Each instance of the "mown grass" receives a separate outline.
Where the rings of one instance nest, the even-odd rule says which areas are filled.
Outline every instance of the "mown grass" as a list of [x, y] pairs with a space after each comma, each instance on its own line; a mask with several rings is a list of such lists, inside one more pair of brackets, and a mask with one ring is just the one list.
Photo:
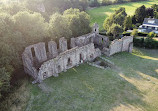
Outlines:
[[88, 10], [87, 11], [91, 18], [91, 25], [95, 23], [95, 22], [99, 24], [100, 28], [101, 31], [103, 28], [103, 23], [105, 19], [117, 9], [121, 7], [124, 7], [125, 8], [128, 15], [133, 15], [135, 11], [136, 8], [141, 6], [142, 5], [146, 5], [144, 6], [149, 7], [154, 4], [158, 4], [158, 0], [147, 0], [149, 1], [134, 2], [127, 3], [123, 4], [114, 5], [104, 6], [101, 7]]
[[52, 77], [44, 81], [44, 82], [51, 91], [52, 92], [46, 93], [42, 92], [36, 85], [29, 85], [30, 93], [30, 98], [27, 104], [25, 111], [136, 111], [140, 110], [147, 111], [158, 111], [158, 50], [153, 50], [141, 49], [135, 48], [132, 54], [126, 53], [127, 52], [117, 54], [109, 58], [102, 56], [108, 59], [115, 63], [119, 68], [119, 70], [110, 69], [104, 70], [93, 67], [86, 64], [81, 65], [77, 67], [71, 69], [66, 72], [60, 74], [60, 76], [56, 78]]

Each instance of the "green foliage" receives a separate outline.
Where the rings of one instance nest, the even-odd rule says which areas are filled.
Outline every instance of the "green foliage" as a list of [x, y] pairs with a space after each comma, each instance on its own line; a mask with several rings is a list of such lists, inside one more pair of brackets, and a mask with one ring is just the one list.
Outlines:
[[91, 30], [89, 23], [90, 25], [90, 17], [87, 13], [82, 11], [81, 13], [78, 9], [71, 9], [73, 8], [69, 9], [63, 12], [65, 13], [62, 15], [66, 17], [68, 21], [68, 25], [70, 29], [72, 32], [72, 36], [75, 37], [85, 34], [89, 33]]
[[158, 12], [158, 5], [156, 4], [154, 4], [150, 7], [154, 9], [154, 11]]
[[134, 40], [134, 46], [146, 48], [154, 49], [158, 49], [158, 41], [155, 40], [147, 37], [148, 38], [139, 38], [135, 37]]
[[98, 7], [100, 5], [98, 1], [99, 0], [90, 0], [89, 5], [91, 7]]
[[150, 32], [147, 36], [151, 39], [154, 37], [156, 37], [156, 34], [154, 32]]
[[65, 11], [64, 11], [63, 15], [60, 14], [56, 14], [52, 15], [52, 16], [49, 23], [49, 30], [51, 38], [56, 38], [65, 37], [67, 38], [76, 37], [90, 32], [91, 29], [89, 25], [90, 23], [90, 18], [88, 14], [84, 12], [80, 12], [80, 10], [78, 9], [71, 9], [73, 8], [69, 9]]
[[150, 7], [154, 9], [154, 18], [158, 19], [158, 5], [156, 4], [155, 4]]
[[124, 26], [124, 30], [127, 30], [132, 28], [132, 20], [130, 16], [129, 16], [125, 18], [123, 26]]
[[122, 27], [120, 25], [116, 24], [112, 24], [112, 25], [109, 29], [107, 33], [108, 35], [112, 34], [114, 37], [114, 39], [120, 35], [123, 31]]
[[[12, 70], [11, 72], [12, 69], [9, 70], [11, 71], [9, 71], [4, 67], [2, 68], [0, 68], [0, 92], [5, 92], [7, 92], [10, 86], [10, 81]], [[1, 97], [1, 93], [0, 93], [0, 97]]]
[[0, 53], [1, 51], [0, 56], [0, 96], [2, 91], [3, 93], [8, 91], [10, 84], [10, 80], [12, 72], [13, 73], [16, 62], [15, 64], [11, 62], [15, 60], [16, 60], [17, 57], [16, 57], [14, 53], [14, 49], [10, 46], [2, 42], [0, 42]]
[[2, 4], [1, 9], [5, 12], [10, 13], [8, 14], [13, 15], [19, 12], [20, 11], [28, 11], [28, 10], [25, 5], [26, 4], [20, 3], [22, 4], [17, 4], [11, 3], [13, 4], [3, 5]]
[[136, 20], [138, 23], [142, 23], [143, 22], [145, 17], [146, 17], [146, 8], [143, 4], [142, 6], [136, 9], [135, 12], [135, 16]]
[[19, 12], [15, 15], [12, 17], [14, 18], [15, 26], [16, 31], [17, 31], [22, 34], [22, 35], [25, 39], [27, 43], [35, 43], [41, 41], [46, 37], [48, 36], [48, 23], [46, 23], [44, 22], [44, 18], [40, 15], [42, 14], [37, 13], [33, 12], [35, 13], [30, 13], [26, 11], [22, 12]]
[[135, 37], [138, 35], [138, 30], [137, 29], [133, 29], [132, 33], [130, 34]]
[[68, 37], [72, 36], [72, 33], [68, 26], [68, 19], [62, 15], [57, 13], [55, 14], [54, 14], [50, 17], [49, 26], [49, 30], [50, 36], [52, 39], [61, 38], [59, 37], [64, 37], [68, 38]]
[[109, 29], [110, 26], [111, 28], [112, 24], [119, 24], [122, 28], [124, 23], [125, 18], [127, 15], [125, 11], [125, 8], [118, 8], [120, 9], [114, 11], [116, 12], [110, 16], [111, 17], [106, 18], [103, 24], [104, 29], [107, 30]]

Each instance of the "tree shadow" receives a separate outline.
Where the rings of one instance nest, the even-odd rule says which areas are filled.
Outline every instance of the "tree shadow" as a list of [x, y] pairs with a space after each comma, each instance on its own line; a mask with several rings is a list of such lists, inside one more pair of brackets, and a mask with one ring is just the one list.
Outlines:
[[[145, 74], [153, 77], [157, 79], [158, 79], [158, 75], [156, 70], [158, 69], [158, 50], [153, 50], [137, 48], [138, 49], [134, 49], [133, 53], [131, 54], [125, 52], [118, 54], [114, 55], [112, 58], [115, 62], [116, 60], [116, 65], [125, 70], [125, 75], [129, 77], [131, 76], [132, 77], [136, 76], [136, 79], [138, 75], [137, 74], [133, 75], [132, 73], [134, 73], [141, 72]], [[117, 61], [117, 59], [119, 60], [120, 58], [120, 61]], [[122, 64], [119, 63], [121, 62]], [[125, 58], [122, 58], [123, 57]]]

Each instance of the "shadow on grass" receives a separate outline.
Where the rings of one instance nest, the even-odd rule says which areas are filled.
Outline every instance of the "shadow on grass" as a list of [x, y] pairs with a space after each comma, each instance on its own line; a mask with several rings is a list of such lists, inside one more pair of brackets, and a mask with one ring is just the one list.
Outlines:
[[[135, 75], [136, 79], [138, 75], [134, 73], [139, 72], [141, 72], [145, 74], [153, 77], [157, 79], [158, 79], [158, 75], [156, 71], [158, 68], [158, 50], [153, 50], [137, 48], [136, 50], [135, 48], [132, 54], [129, 54], [125, 52], [118, 54], [114, 55], [112, 58], [112, 60], [117, 61], [116, 64], [120, 67], [125, 70], [125, 75], [131, 77], [129, 76], [134, 77]], [[117, 60], [120, 59], [119, 61]]]

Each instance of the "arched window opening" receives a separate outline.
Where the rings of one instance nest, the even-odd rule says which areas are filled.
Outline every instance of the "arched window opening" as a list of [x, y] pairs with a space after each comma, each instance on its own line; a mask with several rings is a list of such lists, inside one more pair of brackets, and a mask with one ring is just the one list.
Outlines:
[[47, 73], [45, 72], [44, 71], [43, 76], [44, 79], [47, 78]]
[[72, 66], [72, 62], [70, 58], [68, 58], [67, 65], [68, 66]]
[[47, 41], [45, 44], [46, 53], [48, 53], [49, 52], [48, 43]]
[[93, 59], [93, 54], [91, 54], [90, 57], [90, 59]]
[[83, 55], [81, 53], [80, 56], [79, 62], [81, 63], [85, 62], [83, 60]]
[[35, 57], [35, 51], [33, 47], [31, 49], [32, 57]]
[[59, 64], [58, 66], [58, 72], [62, 71], [61, 70], [61, 66]]
[[104, 40], [102, 37], [102, 42], [103, 44]]

